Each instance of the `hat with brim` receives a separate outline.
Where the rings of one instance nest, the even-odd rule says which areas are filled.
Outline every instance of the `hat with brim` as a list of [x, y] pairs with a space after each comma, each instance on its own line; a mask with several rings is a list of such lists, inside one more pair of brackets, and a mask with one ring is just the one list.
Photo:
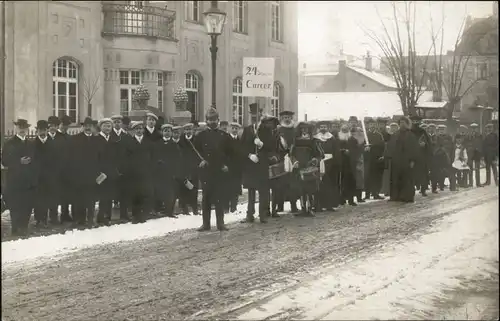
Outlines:
[[183, 128], [186, 129], [190, 129], [194, 127], [194, 124], [192, 123], [188, 123], [184, 125]]
[[103, 125], [101, 124], [108, 123], [112, 124], [113, 120], [110, 118], [104, 118], [100, 120], [99, 119], [98, 125], [99, 127]]
[[470, 126], [471, 128], [475, 128], [479, 127], [478, 124], [474, 123], [473, 122]]
[[36, 129], [41, 130], [43, 130], [48, 129], [49, 125], [48, 121], [42, 120], [40, 120], [37, 122]]
[[236, 122], [233, 122], [229, 125], [232, 127], [242, 128], [241, 127], [241, 125], [240, 124]]
[[404, 116], [399, 119], [399, 123], [403, 122], [407, 124], [409, 126], [411, 126], [412, 122], [412, 120], [408, 117]]
[[31, 126], [28, 122], [27, 120], [23, 119], [18, 119], [18, 120], [14, 122], [14, 126], [15, 125], [22, 128], [29, 128]]
[[460, 125], [460, 128], [463, 129], [468, 129], [466, 125]]
[[370, 117], [365, 117], [364, 120], [366, 124], [375, 123], [376, 123], [376, 120], [374, 118]]
[[292, 111], [286, 110], [281, 112], [280, 111], [279, 116], [293, 116], [295, 113]]
[[50, 116], [48, 119], [48, 124], [58, 126], [61, 124], [61, 120], [56, 116]]
[[318, 121], [316, 124], [317, 127], [320, 127], [324, 125], [327, 126], [329, 125], [329, 122], [327, 121]]
[[132, 121], [130, 127], [133, 129], [135, 129], [140, 126], [144, 127], [144, 123], [140, 121]]
[[358, 120], [359, 119], [355, 116], [350, 116], [348, 120], [350, 122], [357, 122]]
[[114, 121], [115, 120], [122, 120], [123, 122], [123, 116], [121, 115], [112, 115], [110, 119]]
[[72, 122], [71, 118], [67, 115], [63, 115], [61, 118], [61, 124], [64, 126], [68, 126], [72, 124]]
[[207, 123], [205, 122], [199, 122], [198, 125], [200, 127], [206, 127], [207, 125]]
[[162, 131], [166, 129], [173, 129], [174, 126], [171, 124], [163, 124], [161, 127], [161, 129]]
[[82, 123], [80, 124], [84, 126], [87, 125], [92, 125], [94, 124], [93, 120], [89, 117], [86, 117]]
[[443, 124], [441, 124], [436, 127], [439, 129], [443, 129], [447, 128], [447, 126]]
[[436, 125], [432, 123], [430, 124], [428, 124], [427, 128], [436, 128]]
[[391, 127], [395, 126], [399, 126], [398, 123], [392, 122], [392, 124], [391, 122], [389, 126]]
[[181, 126], [173, 126], [172, 129], [173, 131], [182, 130], [183, 127]]
[[493, 128], [494, 126], [494, 125], [490, 123], [486, 125], [485, 128]]
[[150, 117], [156, 120], [157, 122], [158, 120], [158, 116], [153, 113], [149, 112], [146, 114], [146, 117]]
[[422, 124], [418, 127], [422, 128], [426, 128], [429, 126], [426, 124]]

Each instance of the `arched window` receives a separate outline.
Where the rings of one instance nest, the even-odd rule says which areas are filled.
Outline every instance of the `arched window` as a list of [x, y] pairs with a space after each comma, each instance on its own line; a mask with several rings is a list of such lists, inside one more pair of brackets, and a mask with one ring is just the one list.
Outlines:
[[71, 119], [73, 123], [76, 123], [79, 117], [78, 112], [78, 65], [73, 61], [66, 59], [58, 59], [53, 64], [53, 115], [60, 117], [67, 114]]
[[235, 78], [233, 81], [232, 97], [233, 102], [232, 115], [232, 121], [235, 122], [240, 123], [238, 124], [243, 125], [244, 110], [245, 100], [242, 94], [242, 79], [240, 78]]
[[282, 108], [282, 98], [281, 100], [282, 94], [282, 89], [279, 83], [275, 82], [273, 86], [273, 96], [271, 99], [271, 114], [276, 117], [279, 117], [279, 113], [281, 112]]
[[199, 108], [199, 76], [192, 72], [187, 72], [185, 79], [185, 86], [188, 96], [187, 110], [191, 112], [194, 118]]

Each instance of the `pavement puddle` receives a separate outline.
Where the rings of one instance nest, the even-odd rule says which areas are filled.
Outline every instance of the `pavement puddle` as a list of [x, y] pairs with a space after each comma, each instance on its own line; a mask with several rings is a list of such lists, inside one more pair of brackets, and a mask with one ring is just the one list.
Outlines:
[[[449, 317], [450, 313], [445, 311], [437, 302], [445, 301], [450, 291], [458, 291], [464, 287], [464, 279], [470, 283], [489, 278], [498, 272], [498, 202], [490, 202], [448, 216], [435, 225], [430, 232], [418, 240], [392, 246], [388, 244], [383, 251], [374, 254], [366, 259], [354, 261], [340, 267], [323, 270], [326, 276], [303, 285], [289, 292], [278, 296], [238, 316], [242, 320], [313, 319], [318, 320], [349, 319], [421, 319]], [[465, 303], [474, 304], [472, 298]], [[283, 317], [291, 313], [293, 317]]]

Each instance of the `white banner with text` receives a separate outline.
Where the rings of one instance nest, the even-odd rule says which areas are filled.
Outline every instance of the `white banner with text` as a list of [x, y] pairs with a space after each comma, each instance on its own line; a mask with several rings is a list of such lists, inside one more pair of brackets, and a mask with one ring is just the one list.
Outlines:
[[273, 58], [243, 57], [243, 84], [242, 95], [246, 97], [273, 97], [274, 71], [275, 62]]

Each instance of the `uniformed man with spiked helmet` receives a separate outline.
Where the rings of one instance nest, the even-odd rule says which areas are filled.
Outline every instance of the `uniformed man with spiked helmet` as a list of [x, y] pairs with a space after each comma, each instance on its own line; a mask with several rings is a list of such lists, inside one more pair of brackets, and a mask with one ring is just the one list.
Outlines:
[[222, 201], [225, 196], [221, 194], [226, 190], [220, 187], [220, 182], [226, 175], [229, 170], [228, 165], [232, 152], [228, 134], [218, 128], [219, 120], [219, 115], [214, 108], [210, 108], [206, 113], [206, 117], [207, 129], [197, 134], [194, 141], [194, 145], [200, 160], [199, 166], [200, 170], [200, 176], [202, 183], [202, 207], [203, 223], [198, 231], [207, 231], [211, 228], [210, 224], [211, 210], [213, 205], [215, 205], [217, 227], [219, 231], [227, 230], [224, 223], [224, 210]]

